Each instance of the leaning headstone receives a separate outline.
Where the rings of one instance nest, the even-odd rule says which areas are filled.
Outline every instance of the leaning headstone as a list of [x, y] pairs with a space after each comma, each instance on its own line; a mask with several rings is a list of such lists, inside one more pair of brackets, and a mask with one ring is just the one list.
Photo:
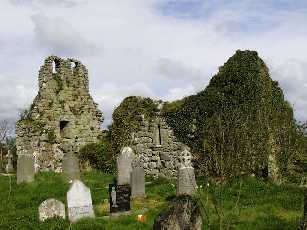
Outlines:
[[39, 220], [43, 222], [44, 221], [51, 218], [60, 218], [65, 219], [65, 206], [61, 201], [51, 198], [42, 202], [40, 206], [39, 207]]
[[133, 150], [129, 147], [124, 147], [121, 151], [121, 152], [117, 159], [117, 172], [118, 170], [117, 177], [118, 185], [126, 185], [130, 184], [130, 178], [132, 170], [132, 160], [134, 159], [134, 155]]
[[13, 172], [14, 170], [12, 161], [13, 157], [13, 155], [12, 155], [10, 150], [8, 150], [7, 159], [8, 160], [7, 163], [6, 167], [5, 170], [6, 168], [6, 173], [9, 174]]
[[132, 163], [131, 183], [131, 197], [134, 198], [141, 197], [145, 197], [145, 174], [143, 166], [143, 164], [140, 160], [139, 158], [135, 158]]
[[202, 230], [202, 218], [200, 209], [196, 201], [194, 201], [189, 195], [178, 197], [168, 205], [169, 209], [160, 213], [154, 222], [153, 230], [180, 230], [184, 229], [189, 230]]
[[17, 184], [24, 182], [33, 182], [34, 180], [34, 173], [35, 175], [34, 168], [34, 160], [32, 155], [30, 154], [20, 154], [18, 155], [17, 164]]
[[84, 185], [81, 181], [77, 180], [74, 180], [67, 194], [68, 218], [69, 217], [70, 222], [75, 222], [80, 219], [82, 218], [89, 217], [93, 218], [95, 217], [93, 209], [92, 200], [91, 196], [90, 189]]
[[129, 212], [131, 208], [130, 203], [131, 189], [129, 185], [118, 185], [114, 183], [115, 184], [109, 184], [109, 194], [110, 212], [112, 214], [110, 215], [118, 213], [117, 214], [125, 213]]
[[65, 154], [62, 162], [62, 170], [64, 177], [70, 181], [72, 181], [76, 179], [79, 180], [80, 178], [80, 171], [78, 158], [71, 152], [69, 152]]
[[180, 165], [178, 170], [177, 185], [177, 196], [182, 195], [192, 195], [195, 193], [197, 186], [195, 178], [194, 168], [192, 166], [192, 156], [190, 152], [186, 149], [182, 152], [180, 160]]

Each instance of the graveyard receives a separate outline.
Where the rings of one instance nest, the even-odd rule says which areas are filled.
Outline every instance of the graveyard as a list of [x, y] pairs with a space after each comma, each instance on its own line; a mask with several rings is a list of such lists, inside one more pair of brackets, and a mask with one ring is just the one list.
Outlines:
[[[108, 215], [108, 184], [112, 182], [112, 175], [99, 172], [86, 173], [81, 175], [82, 180], [91, 190], [96, 219], [86, 219], [76, 223], [70, 224], [69, 220], [57, 219], [51, 219], [41, 223], [38, 216], [38, 206], [48, 197], [52, 197], [66, 203], [66, 193], [70, 185], [64, 182], [62, 177], [58, 174], [54, 173], [41, 173], [36, 175], [35, 182], [29, 184], [17, 185], [15, 177], [10, 178], [6, 176], [0, 176], [0, 197], [2, 202], [0, 208], [1, 215], [0, 224], [2, 229], [116, 229], [120, 230], [131, 229], [151, 229], [155, 218], [159, 212], [167, 207], [167, 202], [176, 195], [175, 182], [171, 182], [164, 180], [158, 180], [146, 185], [146, 191], [147, 197], [145, 202], [137, 201], [131, 209], [136, 211], [130, 216], [124, 216], [117, 219], [105, 219], [104, 216]], [[229, 223], [237, 229], [296, 229], [297, 224], [301, 217], [302, 213], [302, 205], [303, 191], [293, 186], [275, 186], [264, 181], [260, 181], [254, 178], [245, 178], [243, 181], [239, 204], [235, 209], [233, 209], [237, 201], [240, 188], [240, 180], [235, 181], [231, 184], [227, 185], [222, 193], [222, 203], [219, 207], [223, 207], [224, 215], [224, 223]], [[213, 209], [209, 211], [211, 229], [219, 229], [218, 217], [213, 208], [213, 195], [218, 196], [218, 187], [212, 188], [208, 191], [209, 199], [205, 191], [203, 195], [204, 201]], [[146, 220], [144, 223], [137, 221], [137, 214], [146, 214]], [[205, 229], [208, 229], [209, 223], [204, 222]], [[145, 213], [143, 208], [147, 208]]]
[[173, 102], [169, 102], [136, 96], [128, 96], [114, 109], [112, 123], [107, 130], [100, 129], [105, 117], [90, 94], [87, 68], [77, 59], [50, 56], [45, 59], [38, 73], [39, 91], [33, 102], [16, 123], [16, 144], [6, 148], [6, 156], [4, 171], [0, 176], [0, 198], [2, 202], [0, 209], [0, 229], [142, 229], [165, 230], [236, 229], [294, 229], [298, 227], [305, 229], [307, 225], [306, 164], [305, 152], [307, 144], [306, 130], [295, 122], [292, 108], [284, 98], [283, 93], [277, 82], [272, 80], [267, 67], [256, 51], [237, 50], [212, 78], [208, 86], [198, 93]]

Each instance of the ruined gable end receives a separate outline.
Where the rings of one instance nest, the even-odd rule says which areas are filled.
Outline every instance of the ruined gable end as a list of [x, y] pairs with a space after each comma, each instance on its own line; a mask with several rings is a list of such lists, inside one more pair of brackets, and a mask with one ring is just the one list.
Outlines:
[[85, 66], [77, 60], [73, 59], [64, 59], [54, 56], [49, 56], [45, 60], [39, 71], [38, 82], [39, 80], [39, 91], [32, 104], [29, 110], [16, 124], [16, 141], [18, 154], [32, 154], [35, 159], [35, 163], [36, 171], [61, 171], [61, 164], [64, 154], [69, 151], [78, 152], [83, 145], [96, 142], [101, 134], [100, 126], [103, 121], [103, 115], [89, 93], [89, 87], [88, 72]]

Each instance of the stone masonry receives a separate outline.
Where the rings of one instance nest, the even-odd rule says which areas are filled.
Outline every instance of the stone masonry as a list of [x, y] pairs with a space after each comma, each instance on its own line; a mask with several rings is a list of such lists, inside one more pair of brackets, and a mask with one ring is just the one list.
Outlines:
[[174, 178], [177, 176], [177, 172], [179, 165], [181, 152], [185, 149], [188, 149], [188, 147], [182, 143], [176, 140], [172, 130], [167, 124], [163, 117], [162, 117], [159, 112], [155, 116], [154, 120], [150, 121], [145, 120], [143, 115], [141, 115], [139, 120], [140, 124], [140, 128], [137, 132], [132, 134], [132, 147], [136, 155], [138, 155], [143, 163], [145, 172], [147, 175], [160, 176], [168, 178]]
[[30, 108], [16, 124], [16, 142], [18, 154], [33, 154], [35, 161], [35, 167], [36, 171], [61, 171], [61, 164], [63, 156], [62, 145], [70, 145], [74, 152], [78, 152], [79, 148], [86, 144], [96, 142], [101, 134], [100, 126], [103, 120], [102, 112], [100, 112], [97, 105], [93, 100], [89, 92], [88, 72], [85, 66], [75, 59], [62, 59], [55, 56], [51, 56], [46, 58], [44, 63], [41, 67], [39, 73], [39, 91]]

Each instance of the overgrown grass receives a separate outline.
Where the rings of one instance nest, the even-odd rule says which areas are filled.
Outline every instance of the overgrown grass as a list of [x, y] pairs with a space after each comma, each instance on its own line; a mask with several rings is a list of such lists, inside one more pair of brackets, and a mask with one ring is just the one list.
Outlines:
[[[161, 179], [156, 180], [146, 185], [147, 199], [137, 199], [132, 202], [133, 214], [116, 219], [107, 219], [103, 217], [108, 214], [108, 184], [112, 182], [113, 175], [97, 172], [82, 174], [82, 181], [90, 188], [96, 215], [96, 219], [85, 219], [71, 225], [67, 220], [49, 220], [43, 223], [38, 222], [38, 207], [43, 200], [50, 198], [57, 198], [66, 204], [66, 196], [69, 186], [58, 173], [41, 173], [36, 175], [35, 182], [28, 184], [23, 184], [16, 186], [16, 177], [0, 176], [0, 229], [67, 229], [79, 230], [84, 229], [110, 229], [123, 230], [151, 229], [155, 218], [167, 205], [167, 201], [175, 196], [175, 182]], [[293, 186], [277, 186], [265, 181], [252, 178], [240, 178], [221, 186], [210, 183], [207, 187], [207, 182], [199, 181], [200, 188], [199, 197], [206, 214], [204, 221], [204, 229], [296, 229], [302, 213], [303, 190]], [[136, 222], [136, 215], [146, 213], [146, 223]]]

